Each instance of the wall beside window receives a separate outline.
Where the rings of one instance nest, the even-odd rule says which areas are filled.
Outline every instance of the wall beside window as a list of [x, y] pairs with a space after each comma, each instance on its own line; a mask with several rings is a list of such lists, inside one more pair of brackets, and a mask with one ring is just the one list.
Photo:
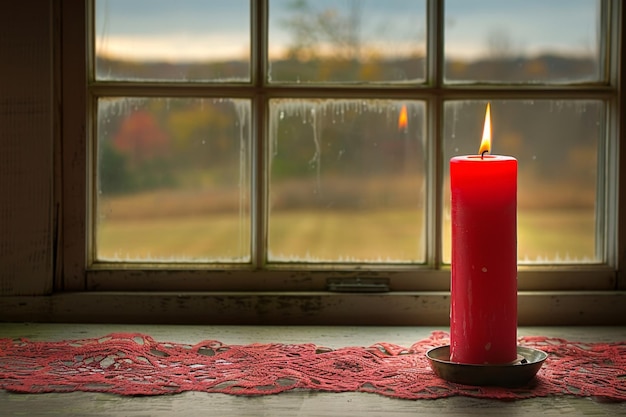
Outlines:
[[53, 145], [55, 135], [53, 91], [53, 11], [52, 2], [42, 1], [1, 3], [0, 9], [0, 295], [41, 295], [49, 293], [52, 288], [55, 231], [54, 220], [57, 211], [53, 203], [54, 174]]
[[[64, 2], [28, 1], [0, 5], [0, 176], [0, 320], [58, 321], [205, 323], [400, 324], [447, 325], [449, 310], [449, 294], [439, 283], [446, 270], [433, 275], [432, 281], [437, 283], [429, 287], [430, 277], [424, 273], [424, 291], [404, 291], [401, 284], [392, 293], [370, 294], [353, 294], [295, 291], [294, 282], [290, 281], [289, 293], [281, 292], [282, 280], [275, 282], [264, 293], [256, 292], [271, 280], [272, 271], [258, 277], [253, 287], [214, 292], [213, 286], [204, 284], [204, 292], [198, 292], [197, 281], [206, 280], [206, 271], [164, 271], [143, 276], [141, 270], [134, 273], [140, 282], [149, 280], [157, 291], [161, 282], [173, 278], [181, 282], [181, 291], [133, 292], [133, 287], [126, 287], [126, 291], [99, 292], [96, 287], [86, 287], [86, 264], [63, 264], [64, 254], [83, 252], [85, 243], [62, 233], [73, 228], [84, 229], [84, 213], [76, 217], [63, 207], [68, 189], [87, 185], [68, 176], [62, 167], [85, 154], [82, 146], [60, 141], [72, 135], [86, 135], [84, 120], [78, 121], [64, 105], [70, 94], [82, 94], [61, 80], [62, 54], [66, 57], [72, 53], [60, 50], [62, 32], [68, 29], [67, 18], [63, 20]], [[613, 290], [586, 287], [579, 278], [573, 290], [568, 286], [559, 289], [542, 287], [541, 273], [524, 285], [534, 290], [520, 292], [520, 324], [626, 324], [626, 294], [617, 288], [625, 288], [621, 262], [616, 272], [606, 270], [597, 279], [615, 283]], [[618, 261], [624, 260], [624, 231], [619, 232]], [[551, 275], [571, 279], [577, 271], [562, 270]], [[63, 70], [67, 76], [74, 70], [80, 77], [83, 63], [76, 62], [77, 67]], [[302, 281], [319, 279], [314, 271], [301, 275]], [[105, 282], [109, 271], [90, 271]], [[621, 181], [619, 199], [624, 200], [625, 181]], [[409, 278], [410, 272], [397, 272], [404, 277]], [[83, 189], [76, 194], [86, 197], [87, 192]], [[81, 32], [80, 24], [70, 30]], [[116, 285], [115, 276], [111, 275], [112, 287]], [[620, 228], [626, 229], [622, 218]]]

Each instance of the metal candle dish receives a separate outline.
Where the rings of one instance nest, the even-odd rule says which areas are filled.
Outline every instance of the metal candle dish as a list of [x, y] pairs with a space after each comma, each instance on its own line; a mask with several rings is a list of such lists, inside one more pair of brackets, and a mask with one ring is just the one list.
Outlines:
[[466, 385], [485, 386], [517, 387], [525, 385], [533, 378], [542, 366], [548, 355], [540, 350], [518, 346], [517, 350], [518, 360], [509, 364], [469, 364], [450, 362], [450, 345], [429, 349], [426, 355], [435, 374], [447, 381]]

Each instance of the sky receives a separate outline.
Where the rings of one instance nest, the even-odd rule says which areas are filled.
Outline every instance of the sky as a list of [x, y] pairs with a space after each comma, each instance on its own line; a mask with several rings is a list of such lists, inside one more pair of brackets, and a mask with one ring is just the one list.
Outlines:
[[[98, 52], [124, 59], [181, 61], [243, 59], [250, 54], [250, 0], [95, 0], [95, 36]], [[447, 0], [445, 8], [445, 50], [448, 57], [474, 59], [486, 56], [496, 51], [530, 55], [557, 50], [572, 55], [597, 54], [599, 0]], [[308, 0], [309, 7], [317, 13], [333, 10], [347, 17], [350, 4], [358, 4], [361, 41], [372, 50], [400, 54], [410, 51], [423, 52], [425, 48], [426, 0]], [[286, 28], [284, 22], [294, 17], [294, 12], [288, 6], [295, 0], [269, 0], [269, 50], [271, 56], [278, 56], [292, 43], [293, 33]]]

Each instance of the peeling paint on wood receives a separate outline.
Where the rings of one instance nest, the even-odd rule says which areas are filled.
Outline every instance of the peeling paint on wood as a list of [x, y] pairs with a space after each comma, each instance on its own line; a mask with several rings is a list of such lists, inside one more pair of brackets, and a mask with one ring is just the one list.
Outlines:
[[[302, 293], [198, 293], [136, 293], [93, 292], [59, 294], [43, 297], [0, 297], [0, 321], [85, 322], [209, 324], [342, 325], [430, 325], [447, 326], [449, 322], [449, 294], [445, 292], [367, 294], [341, 294], [320, 292]], [[518, 305], [518, 324], [523, 325], [626, 325], [626, 292], [549, 293], [520, 293]]]

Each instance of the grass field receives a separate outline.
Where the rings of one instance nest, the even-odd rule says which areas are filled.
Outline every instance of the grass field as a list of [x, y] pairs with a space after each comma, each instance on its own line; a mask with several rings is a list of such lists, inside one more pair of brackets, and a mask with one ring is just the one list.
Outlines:
[[[302, 210], [278, 212], [270, 219], [268, 242], [271, 261], [320, 261], [419, 262], [424, 259], [425, 240], [421, 233], [423, 226], [420, 211], [404, 210], [366, 212], [339, 210], [318, 212]], [[209, 216], [191, 215], [108, 220], [100, 223], [97, 229], [97, 258], [101, 260], [138, 261], [227, 261], [245, 262], [249, 259], [250, 235], [249, 222], [235, 214], [217, 213]], [[595, 260], [595, 218], [592, 210], [540, 210], [520, 211], [518, 215], [518, 257], [522, 263], [564, 263]], [[449, 260], [449, 226], [444, 225], [444, 260]]]

